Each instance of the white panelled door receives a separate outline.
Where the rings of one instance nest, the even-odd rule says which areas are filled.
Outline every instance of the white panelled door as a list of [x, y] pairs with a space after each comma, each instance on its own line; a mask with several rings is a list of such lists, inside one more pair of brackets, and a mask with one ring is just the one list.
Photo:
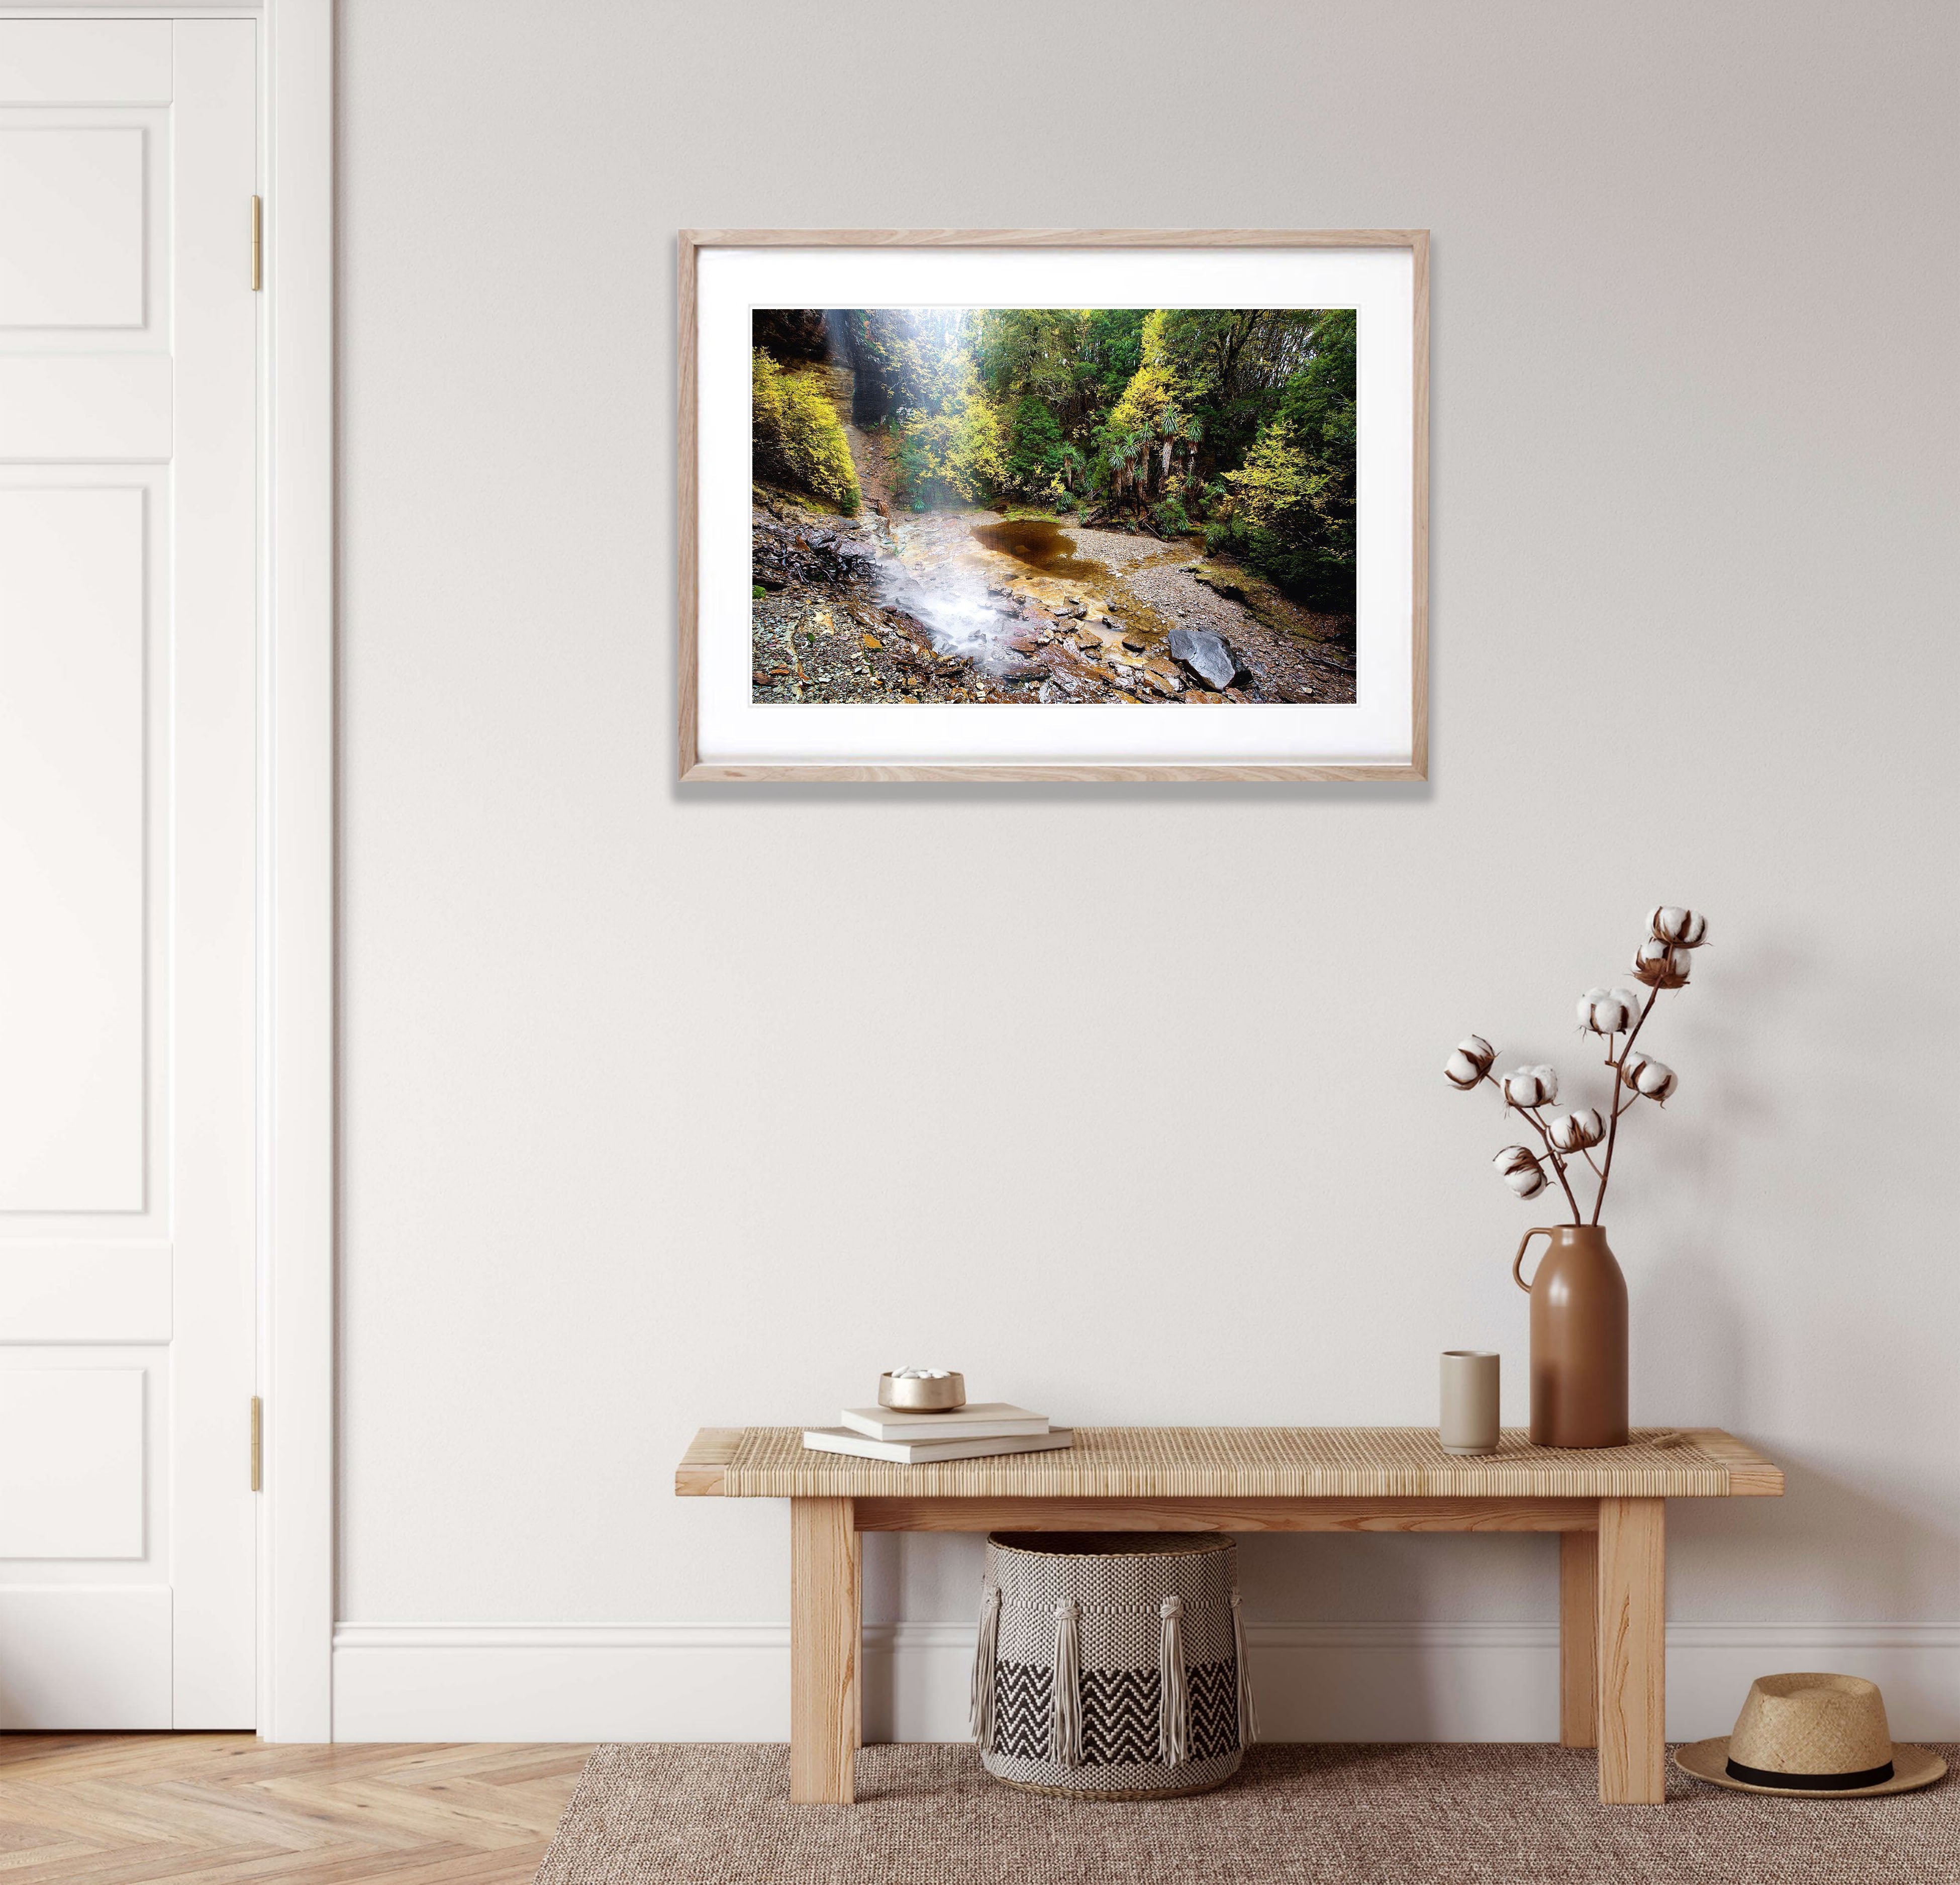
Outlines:
[[257, 331], [252, 257], [256, 142], [256, 27], [243, 19], [0, 21], [0, 1728], [238, 1728], [254, 1721], [254, 1524], [248, 1449], [255, 1323], [256, 492]]

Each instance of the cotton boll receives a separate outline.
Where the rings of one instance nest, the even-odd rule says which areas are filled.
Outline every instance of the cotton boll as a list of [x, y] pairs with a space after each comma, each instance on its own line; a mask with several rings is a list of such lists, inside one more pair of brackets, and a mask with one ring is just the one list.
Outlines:
[[1696, 911], [1677, 906], [1659, 906], [1650, 914], [1650, 931], [1654, 940], [1691, 950], [1701, 946], [1706, 941], [1706, 917]]
[[1552, 1067], [1541, 1065], [1520, 1068], [1503, 1077], [1501, 1084], [1505, 1097], [1510, 1103], [1522, 1108], [1531, 1108], [1555, 1102], [1558, 1096], [1558, 1076]]
[[1548, 1124], [1548, 1132], [1552, 1145], [1561, 1153], [1577, 1153], [1599, 1144], [1605, 1136], [1605, 1122], [1597, 1109], [1589, 1108], [1570, 1112], [1554, 1117]]
[[1532, 1199], [1545, 1189], [1549, 1180], [1537, 1156], [1522, 1145], [1513, 1145], [1503, 1148], [1494, 1160], [1494, 1165], [1505, 1183], [1521, 1199]]
[[1483, 1037], [1474, 1034], [1459, 1043], [1445, 1065], [1446, 1077], [1460, 1089], [1473, 1089], [1482, 1082], [1494, 1059], [1496, 1050]]
[[1671, 1068], [1636, 1049], [1623, 1057], [1620, 1073], [1621, 1080], [1640, 1095], [1663, 1103], [1675, 1093], [1678, 1085], [1678, 1075]]
[[1638, 1017], [1639, 1001], [1627, 991], [1596, 988], [1586, 991], [1580, 999], [1577, 1012], [1580, 1023], [1588, 1031], [1608, 1036], [1630, 1028]]
[[1647, 985], [1662, 989], [1676, 989], [1687, 985], [1691, 960], [1688, 947], [1651, 938], [1641, 944], [1631, 966], [1636, 978]]

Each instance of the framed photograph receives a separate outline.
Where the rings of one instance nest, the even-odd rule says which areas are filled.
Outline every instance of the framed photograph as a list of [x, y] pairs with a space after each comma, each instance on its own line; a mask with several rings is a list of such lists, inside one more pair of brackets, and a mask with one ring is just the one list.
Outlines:
[[679, 774], [683, 781], [1420, 780], [1427, 769], [1427, 240], [1426, 231], [684, 231], [679, 239]]

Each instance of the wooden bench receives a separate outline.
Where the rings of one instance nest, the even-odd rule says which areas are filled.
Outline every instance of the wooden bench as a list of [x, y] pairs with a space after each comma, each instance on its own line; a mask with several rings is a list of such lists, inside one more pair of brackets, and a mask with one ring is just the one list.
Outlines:
[[850, 1803], [861, 1728], [861, 1535], [867, 1531], [1551, 1531], [1560, 1535], [1561, 1738], [1564, 1746], [1597, 1748], [1602, 1801], [1659, 1804], [1664, 1797], [1665, 1500], [1780, 1495], [1782, 1471], [1728, 1434], [1713, 1428], [1638, 1430], [1627, 1447], [1592, 1450], [1541, 1449], [1509, 1429], [1493, 1456], [1446, 1455], [1429, 1428], [1080, 1428], [1071, 1450], [907, 1467], [808, 1450], [796, 1428], [704, 1428], [677, 1469], [676, 1492], [687, 1495], [791, 1500], [791, 1799], [799, 1803]]

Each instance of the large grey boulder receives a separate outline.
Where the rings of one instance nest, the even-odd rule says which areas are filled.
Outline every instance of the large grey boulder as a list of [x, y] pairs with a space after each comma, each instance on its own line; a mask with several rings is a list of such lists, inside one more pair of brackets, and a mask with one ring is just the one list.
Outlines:
[[1169, 654], [1211, 689], [1221, 691], [1233, 683], [1239, 664], [1222, 637], [1209, 631], [1180, 629], [1172, 630], [1169, 638]]

